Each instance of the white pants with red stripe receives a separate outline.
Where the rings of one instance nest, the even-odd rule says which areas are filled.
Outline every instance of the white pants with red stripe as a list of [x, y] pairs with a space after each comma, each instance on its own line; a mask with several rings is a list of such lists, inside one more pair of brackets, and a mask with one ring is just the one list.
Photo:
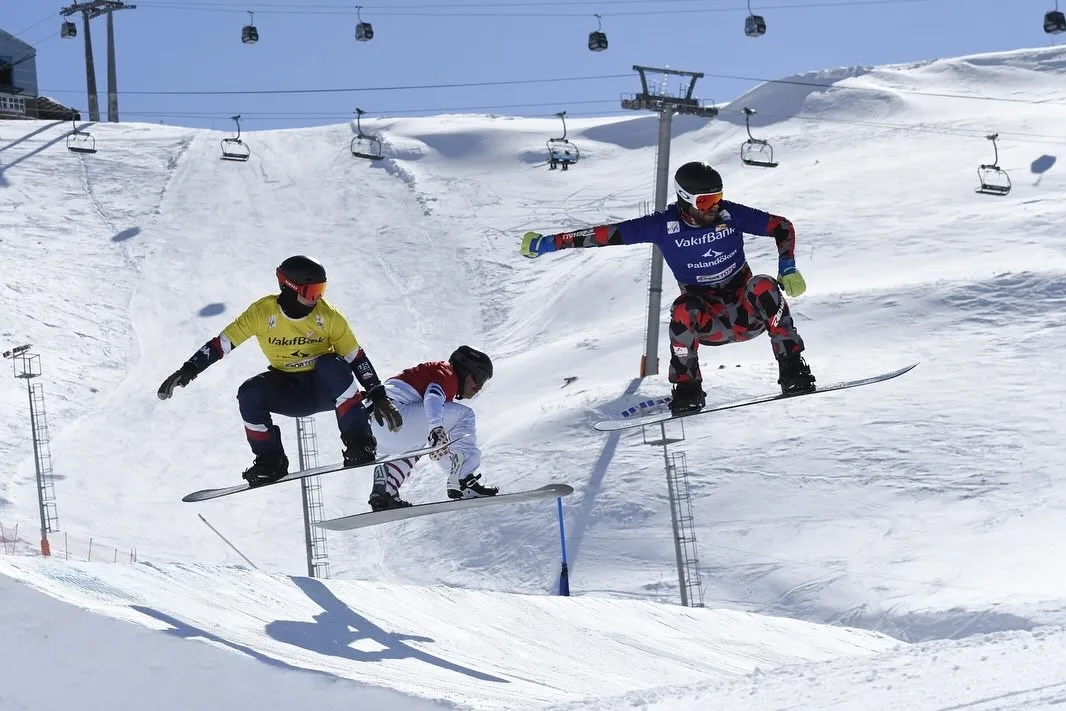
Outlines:
[[[390, 432], [387, 427], [381, 426], [371, 417], [378, 455], [394, 454], [424, 447], [428, 444], [429, 425], [426, 420], [422, 397], [411, 386], [401, 380], [389, 379], [384, 384], [388, 395], [402, 416], [403, 424], [399, 432]], [[449, 454], [438, 460], [443, 469], [449, 476], [449, 485], [458, 486], [458, 479], [477, 471], [480, 465], [481, 453], [476, 440], [476, 420], [474, 411], [465, 405], [453, 401], [443, 403], [443, 426], [452, 440], [467, 435], [449, 446]], [[382, 473], [386, 476], [386, 489], [391, 494], [396, 494], [417, 462], [419, 457], [411, 457], [381, 465], [375, 469], [375, 480], [379, 480]]]

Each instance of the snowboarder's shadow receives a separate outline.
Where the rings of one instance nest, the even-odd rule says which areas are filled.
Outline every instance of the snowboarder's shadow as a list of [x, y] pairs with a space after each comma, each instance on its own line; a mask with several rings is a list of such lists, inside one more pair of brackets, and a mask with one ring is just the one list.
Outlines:
[[398, 635], [387, 632], [353, 610], [337, 597], [319, 580], [303, 577], [291, 577], [292, 581], [314, 602], [325, 611], [314, 616], [314, 622], [279, 620], [267, 624], [265, 632], [275, 640], [321, 654], [363, 662], [376, 662], [388, 659], [415, 659], [484, 681], [508, 683], [507, 680], [448, 661], [409, 646], [405, 641], [434, 642], [431, 638], [409, 635]]
[[248, 646], [229, 641], [207, 631], [188, 624], [172, 616], [152, 608], [140, 605], [131, 605], [131, 608], [171, 626], [164, 632], [183, 639], [204, 639], [231, 648], [265, 664], [289, 670], [310, 672], [323, 675], [335, 679], [336, 675], [330, 674], [317, 670], [298, 667], [269, 656]]

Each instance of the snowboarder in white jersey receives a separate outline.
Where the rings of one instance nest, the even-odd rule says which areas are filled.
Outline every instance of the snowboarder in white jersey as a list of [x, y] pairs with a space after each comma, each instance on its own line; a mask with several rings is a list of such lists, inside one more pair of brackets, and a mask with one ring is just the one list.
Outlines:
[[[406, 451], [424, 446], [424, 437], [431, 445], [444, 444], [448, 446], [429, 455], [432, 459], [439, 460], [448, 470], [446, 492], [449, 499], [472, 498], [497, 495], [499, 487], [483, 485], [480, 480], [481, 453], [476, 443], [476, 422], [473, 410], [457, 400], [468, 400], [476, 395], [493, 375], [493, 365], [488, 355], [463, 344], [453, 352], [448, 361], [432, 361], [418, 364], [385, 381], [384, 386], [389, 399], [395, 404], [404, 422], [402, 430], [392, 432], [385, 428], [375, 428], [380, 453]], [[373, 511], [410, 506], [398, 493], [417, 461], [417, 456], [377, 465], [374, 471], [374, 483], [368, 502]]]

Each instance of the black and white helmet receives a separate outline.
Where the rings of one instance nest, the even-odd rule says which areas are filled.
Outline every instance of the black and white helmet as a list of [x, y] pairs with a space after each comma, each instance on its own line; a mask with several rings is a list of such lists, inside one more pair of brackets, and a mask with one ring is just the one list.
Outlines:
[[283, 290], [290, 290], [306, 300], [313, 302], [318, 300], [324, 293], [327, 279], [324, 266], [316, 259], [302, 255], [295, 255], [284, 260], [278, 267], [276, 271], [279, 287]]
[[717, 220], [722, 200], [723, 186], [721, 175], [707, 163], [699, 162], [690, 162], [681, 166], [675, 173], [675, 189], [677, 196], [677, 206], [683, 217], [698, 225], [709, 226]]
[[678, 200], [684, 202], [688, 206], [694, 206], [694, 196], [719, 194], [723, 192], [723, 183], [720, 173], [707, 163], [695, 161], [684, 164], [675, 172], [674, 181]]
[[465, 379], [466, 374], [472, 376], [479, 389], [493, 376], [493, 367], [490, 356], [467, 345], [461, 345], [449, 356], [449, 362], [457, 374], [461, 384]]

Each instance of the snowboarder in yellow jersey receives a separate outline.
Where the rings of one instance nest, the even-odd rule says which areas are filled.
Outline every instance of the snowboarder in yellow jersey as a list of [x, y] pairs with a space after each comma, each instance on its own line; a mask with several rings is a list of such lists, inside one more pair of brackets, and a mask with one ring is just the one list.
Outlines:
[[271, 413], [297, 418], [335, 409], [343, 447], [344, 466], [355, 466], [375, 460], [377, 444], [369, 423], [371, 412], [378, 423], [394, 432], [402, 426], [402, 419], [343, 315], [323, 298], [327, 276], [321, 262], [301, 254], [284, 260], [276, 271], [281, 293], [258, 299], [220, 333], [205, 344], [176, 371], [164, 380], [156, 394], [164, 401], [172, 396], [175, 388], [186, 386], [209, 366], [251, 337], [255, 337], [270, 364], [267, 370], [245, 381], [238, 389], [237, 397], [247, 439], [255, 456], [254, 464], [242, 475], [252, 486], [276, 480], [289, 472], [278, 426], [272, 423]]

